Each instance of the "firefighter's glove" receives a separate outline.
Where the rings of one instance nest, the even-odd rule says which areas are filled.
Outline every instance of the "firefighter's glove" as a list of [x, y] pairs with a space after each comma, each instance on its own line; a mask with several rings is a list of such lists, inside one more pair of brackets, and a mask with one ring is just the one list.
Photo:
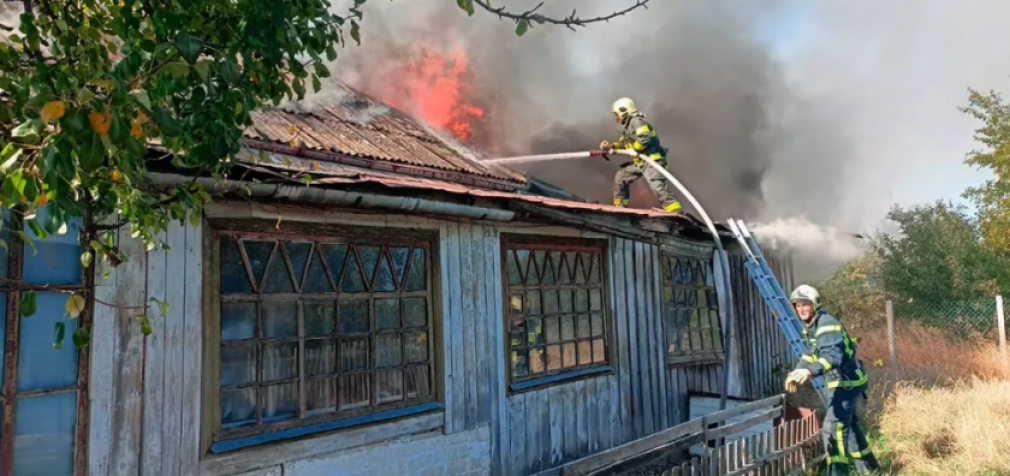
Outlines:
[[613, 148], [613, 144], [606, 140], [605, 140], [600, 143], [600, 149], [604, 151], [607, 151]]
[[790, 393], [795, 393], [798, 389], [798, 387], [806, 383], [812, 376], [812, 371], [805, 369], [796, 369], [789, 374], [786, 380], [786, 390]]

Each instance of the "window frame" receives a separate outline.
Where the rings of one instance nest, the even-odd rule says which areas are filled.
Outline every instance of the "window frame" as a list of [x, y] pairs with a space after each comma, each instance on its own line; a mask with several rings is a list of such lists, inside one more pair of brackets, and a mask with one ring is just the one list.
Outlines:
[[[714, 252], [703, 252], [699, 250], [670, 249], [665, 247], [661, 250], [659, 267], [662, 302], [662, 315], [663, 337], [665, 346], [664, 355], [667, 366], [671, 367], [720, 364], [724, 363], [723, 320], [723, 312], [718, 283], [716, 277], [716, 257]], [[671, 321], [667, 316], [667, 311], [666, 292], [667, 287], [692, 289], [696, 292], [700, 290], [711, 290], [715, 308], [709, 307], [709, 311], [715, 311], [717, 324], [713, 336], [713, 342], [719, 341], [721, 347], [708, 349], [671, 351], [670, 333], [668, 328]], [[703, 286], [686, 286], [673, 283], [673, 268], [670, 269], [670, 281], [667, 280], [666, 265], [669, 256], [678, 260], [689, 260], [700, 262], [707, 277], [706, 282], [712, 282]], [[682, 348], [682, 337], [691, 333], [691, 326], [689, 320], [687, 327], [683, 329], [678, 326], [674, 329], [678, 337], [676, 344], [678, 349]], [[706, 328], [712, 334], [711, 326]], [[691, 309], [700, 309], [696, 307]]]
[[[73, 449], [73, 475], [86, 475], [88, 460], [88, 441], [90, 420], [89, 391], [90, 357], [90, 345], [77, 349], [70, 338], [75, 329], [68, 326], [63, 343], [78, 352], [76, 385], [38, 390], [18, 391], [17, 386], [21, 315], [20, 308], [23, 292], [74, 292], [85, 298], [85, 307], [76, 319], [78, 325], [90, 332], [94, 306], [93, 300], [94, 268], [81, 266], [81, 280], [79, 284], [64, 285], [32, 284], [23, 283], [24, 248], [25, 243], [17, 233], [10, 233], [7, 239], [9, 249], [0, 251], [7, 253], [8, 259], [7, 277], [0, 286], [0, 291], [7, 293], [6, 320], [0, 324], [5, 326], [4, 339], [0, 344], [4, 353], [3, 379], [0, 383], [0, 398], [4, 403], [3, 423], [0, 427], [0, 475], [13, 474], [17, 396], [30, 396], [49, 395], [77, 391]], [[86, 215], [82, 220], [78, 238], [79, 248], [95, 257], [87, 238], [86, 225], [89, 221]], [[24, 222], [12, 211], [9, 225], [11, 230], [24, 230]]]
[[[444, 384], [443, 379], [441, 287], [439, 270], [438, 235], [436, 231], [401, 228], [300, 223], [289, 224], [282, 230], [276, 230], [276, 222], [254, 219], [218, 219], [207, 219], [204, 229], [205, 266], [209, 267], [204, 276], [204, 301], [203, 366], [201, 444], [204, 454], [222, 455], [241, 449], [274, 442], [278, 443], [305, 436], [322, 436], [338, 430], [352, 430], [365, 425], [444, 410]], [[377, 412], [374, 404], [360, 410], [350, 410], [330, 415], [297, 419], [246, 435], [239, 431], [227, 432], [222, 429], [221, 414], [220, 350], [222, 345], [220, 324], [222, 296], [220, 286], [221, 259], [220, 248], [222, 237], [238, 235], [247, 238], [264, 238], [268, 240], [313, 240], [319, 243], [345, 243], [358, 245], [393, 246], [402, 245], [421, 246], [426, 250], [427, 288], [429, 382], [430, 394], [423, 402], [415, 401], [384, 406]], [[369, 345], [370, 372], [374, 373], [375, 349]], [[305, 381], [300, 359], [296, 359], [299, 363], [295, 378], [297, 382]], [[306, 339], [302, 336], [294, 338], [301, 349]], [[373, 299], [382, 293], [372, 292], [360, 295]], [[335, 305], [341, 292], [331, 293]], [[370, 325], [369, 342], [376, 332]], [[370, 393], [370, 401], [374, 399], [374, 381]], [[374, 321], [374, 313], [369, 313], [370, 322]], [[335, 327], [332, 338], [339, 338]]]
[[[505, 368], [508, 394], [512, 395], [592, 378], [614, 374], [616, 370], [615, 358], [617, 354], [614, 348], [617, 344], [616, 331], [611, 302], [610, 255], [610, 240], [501, 232], [499, 240], [499, 253], [501, 261], [502, 323]], [[558, 251], [588, 251], [599, 252], [601, 301], [604, 329], [603, 336], [605, 343], [605, 359], [603, 363], [547, 375], [537, 378], [516, 379], [513, 375], [511, 360], [512, 350], [510, 336], [511, 323], [510, 314], [510, 289], [508, 273], [508, 255], [511, 246], [524, 246], [531, 250], [539, 249]]]

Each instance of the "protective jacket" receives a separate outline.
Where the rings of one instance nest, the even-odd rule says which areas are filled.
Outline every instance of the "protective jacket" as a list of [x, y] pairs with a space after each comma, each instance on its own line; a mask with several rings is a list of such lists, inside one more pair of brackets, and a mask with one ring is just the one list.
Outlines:
[[814, 320], [803, 329], [803, 334], [813, 350], [811, 354], [804, 354], [796, 365], [796, 369], [806, 369], [811, 371], [814, 377], [824, 375], [829, 390], [841, 388], [850, 389], [860, 388], [866, 385], [867, 377], [861, 362], [856, 357], [856, 342], [851, 339], [846, 330], [834, 316], [820, 310]]
[[[662, 146], [660, 140], [652, 126], [645, 119], [644, 115], [638, 111], [627, 117], [623, 122], [624, 128], [623, 135], [614, 143], [614, 147], [634, 150], [665, 166], [665, 161], [668, 150]], [[640, 159], [634, 158], [635, 165], [644, 164]]]

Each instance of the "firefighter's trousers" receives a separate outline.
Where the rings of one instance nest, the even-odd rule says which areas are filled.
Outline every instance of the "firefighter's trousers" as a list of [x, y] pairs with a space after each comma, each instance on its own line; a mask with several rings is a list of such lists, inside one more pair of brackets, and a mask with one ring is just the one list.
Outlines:
[[829, 476], [839, 476], [848, 475], [851, 467], [855, 467], [859, 474], [867, 474], [880, 467], [871, 450], [856, 413], [857, 404], [866, 389], [865, 385], [855, 389], [839, 388], [828, 392], [829, 401], [826, 414], [821, 427], [821, 435], [825, 450]]
[[[673, 187], [661, 173], [644, 162], [629, 162], [622, 165], [615, 176], [613, 192], [615, 205], [626, 207], [629, 201], [630, 185], [640, 178], [644, 176], [650, 188], [665, 210], [671, 212], [679, 210], [680, 203], [677, 197], [673, 192]], [[661, 166], [666, 167], [666, 160], [658, 162]]]

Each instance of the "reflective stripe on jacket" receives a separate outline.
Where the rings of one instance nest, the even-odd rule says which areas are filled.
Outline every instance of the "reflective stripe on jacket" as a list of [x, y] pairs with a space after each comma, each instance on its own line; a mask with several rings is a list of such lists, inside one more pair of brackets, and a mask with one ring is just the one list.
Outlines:
[[846, 330], [835, 317], [821, 310], [816, 317], [814, 322], [803, 329], [803, 333], [812, 349], [812, 353], [802, 355], [796, 367], [810, 370], [814, 376], [824, 375], [829, 389], [861, 387], [867, 383], [867, 376], [856, 356], [856, 343], [848, 334]]
[[[614, 143], [614, 148], [620, 148], [631, 149], [658, 162], [662, 162], [666, 158], [667, 150], [661, 146], [660, 140], [656, 132], [641, 113], [633, 113], [624, 123], [624, 132], [620, 139]], [[642, 161], [636, 158], [634, 162], [640, 165]]]

